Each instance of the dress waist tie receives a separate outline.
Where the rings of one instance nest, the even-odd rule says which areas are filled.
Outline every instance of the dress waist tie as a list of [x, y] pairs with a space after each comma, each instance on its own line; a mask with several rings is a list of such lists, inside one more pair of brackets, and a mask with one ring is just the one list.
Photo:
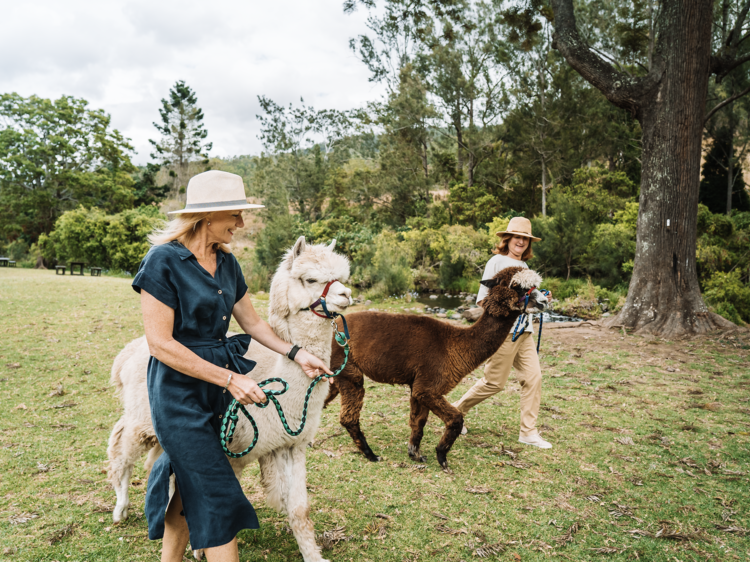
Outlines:
[[230, 363], [234, 368], [235, 372], [243, 375], [249, 372], [256, 366], [256, 362], [245, 357], [252, 339], [250, 335], [246, 334], [238, 334], [233, 336], [214, 339], [202, 338], [184, 338], [176, 340], [189, 349], [214, 349], [225, 348], [230, 359]]

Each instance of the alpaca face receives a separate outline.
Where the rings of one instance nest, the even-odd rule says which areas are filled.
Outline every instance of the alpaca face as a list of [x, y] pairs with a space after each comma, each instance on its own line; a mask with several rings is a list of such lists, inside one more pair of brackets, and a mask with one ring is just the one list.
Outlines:
[[[480, 281], [490, 289], [489, 295], [484, 299], [483, 305], [486, 311], [495, 316], [506, 316], [513, 312], [520, 312], [525, 310], [528, 314], [540, 312], [546, 307], [547, 297], [537, 289], [543, 280], [535, 271], [519, 267], [505, 268], [491, 279]], [[528, 305], [526, 301], [527, 293], [529, 296]]]
[[321, 296], [329, 282], [334, 281], [330, 286], [326, 298], [326, 303], [329, 311], [343, 313], [351, 303], [351, 290], [343, 284], [349, 279], [349, 263], [347, 258], [334, 252], [335, 240], [329, 245], [311, 245], [306, 243], [304, 237], [300, 237], [285, 259], [289, 260], [288, 294], [291, 307], [298, 310], [307, 308]]

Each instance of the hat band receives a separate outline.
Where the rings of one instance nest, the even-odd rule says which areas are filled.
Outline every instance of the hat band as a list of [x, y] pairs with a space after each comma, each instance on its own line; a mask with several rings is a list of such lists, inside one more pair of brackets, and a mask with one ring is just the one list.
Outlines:
[[204, 209], [207, 208], [225, 207], [228, 208], [235, 207], [248, 204], [246, 199], [242, 199], [238, 200], [220, 202], [198, 203], [191, 203], [186, 205], [183, 211]]

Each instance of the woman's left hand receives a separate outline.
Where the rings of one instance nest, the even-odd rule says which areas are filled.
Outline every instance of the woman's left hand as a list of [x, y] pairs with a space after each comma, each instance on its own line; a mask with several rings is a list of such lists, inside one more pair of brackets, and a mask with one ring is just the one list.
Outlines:
[[306, 375], [313, 379], [325, 373], [332, 375], [334, 374], [322, 360], [303, 349], [301, 349], [297, 354], [294, 359], [302, 368]]

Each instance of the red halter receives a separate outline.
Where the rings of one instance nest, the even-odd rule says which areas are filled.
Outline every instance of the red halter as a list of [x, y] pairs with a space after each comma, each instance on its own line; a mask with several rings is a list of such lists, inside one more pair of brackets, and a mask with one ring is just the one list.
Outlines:
[[[330, 280], [326, 285], [322, 294], [320, 298], [310, 305], [309, 310], [318, 316], [324, 318], [332, 318], [333, 316], [328, 310], [326, 304], [325, 299], [330, 288], [332, 284], [339, 281], [337, 280]], [[321, 314], [316, 311], [315, 308], [322, 305], [325, 314]]]

